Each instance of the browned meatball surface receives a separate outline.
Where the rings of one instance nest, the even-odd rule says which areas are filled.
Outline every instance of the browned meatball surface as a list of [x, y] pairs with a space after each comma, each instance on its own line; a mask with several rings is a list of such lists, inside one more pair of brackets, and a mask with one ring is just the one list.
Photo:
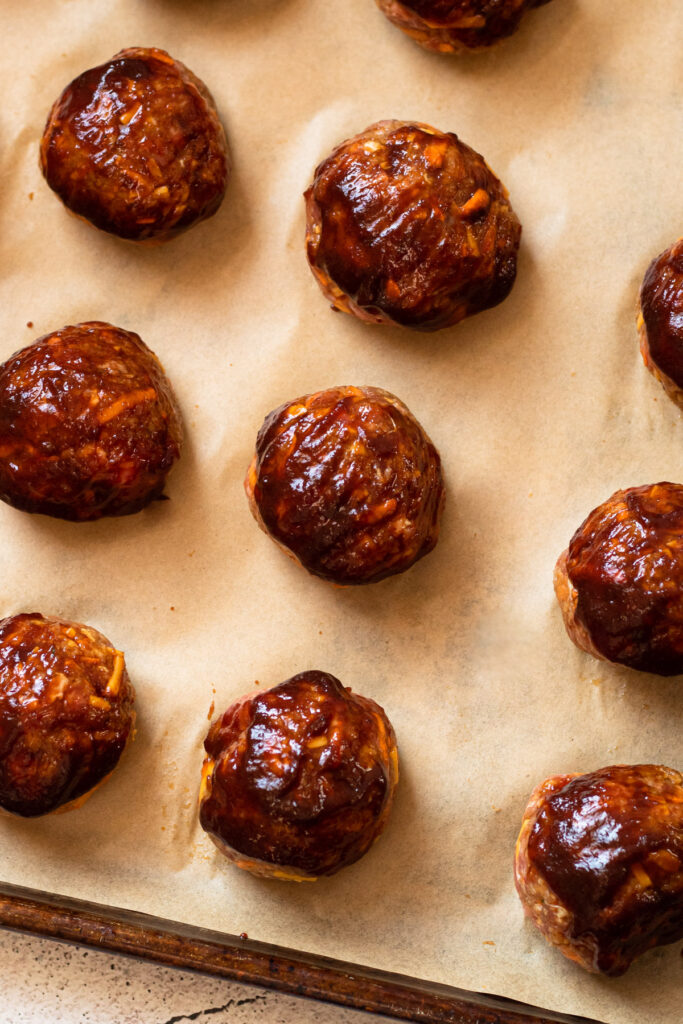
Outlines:
[[547, 940], [569, 958], [590, 971], [621, 975], [635, 958], [651, 948], [683, 939], [683, 776], [673, 769], [652, 765], [618, 765], [582, 775], [563, 775], [548, 779], [535, 790], [526, 809], [516, 851], [515, 868], [516, 886], [525, 911]]
[[425, 48], [444, 53], [459, 53], [484, 49], [513, 34], [517, 29], [524, 14], [530, 9], [544, 5], [550, 0], [376, 0], [380, 9], [390, 21]]
[[137, 512], [163, 493], [166, 476], [181, 452], [182, 428], [175, 398], [158, 359], [136, 334], [98, 321], [66, 327], [46, 336], [11, 356], [0, 368], [0, 498], [21, 510], [72, 520], [88, 520]]
[[121, 652], [94, 628], [35, 613], [15, 615], [0, 621], [0, 808], [19, 816], [32, 817], [79, 805], [115, 768], [128, 741], [132, 738], [135, 723], [134, 694]]
[[132, 48], [124, 50], [107, 62], [80, 74], [62, 93], [49, 114], [41, 144], [41, 167], [48, 184], [70, 210], [103, 230], [126, 239], [164, 241], [216, 213], [223, 198], [231, 165], [225, 135], [209, 90], [185, 66], [160, 49]]
[[433, 549], [438, 538], [444, 492], [439, 455], [419, 423], [398, 398], [378, 388], [339, 387], [301, 397], [270, 412], [258, 434], [255, 454], [244, 484], [253, 514], [263, 529], [309, 572], [340, 585], [373, 583], [405, 570]]
[[683, 407], [683, 237], [652, 261], [646, 273], [641, 287], [638, 320], [642, 355], [646, 366], [662, 384], [669, 395], [678, 405]]
[[316, 279], [335, 309], [352, 314], [366, 322], [398, 325], [422, 331], [435, 331], [502, 302], [514, 284], [521, 226], [509, 203], [507, 191], [481, 156], [450, 133], [443, 133], [424, 124], [382, 121], [337, 147], [317, 168], [313, 182], [305, 194], [307, 209], [307, 256]]
[[600, 658], [636, 669], [666, 676], [683, 673], [683, 486], [665, 482], [618, 491], [593, 510], [571, 539], [568, 549], [559, 558], [555, 572], [555, 588], [569, 636], [579, 647]]
[[212, 724], [205, 742], [207, 756], [203, 766], [199, 822], [230, 861], [256, 874], [289, 880], [304, 880], [332, 874], [362, 857], [382, 832], [389, 814], [398, 777], [398, 758], [394, 732], [382, 708], [372, 700], [353, 693], [328, 672], [306, 671], [269, 690], [241, 698]]

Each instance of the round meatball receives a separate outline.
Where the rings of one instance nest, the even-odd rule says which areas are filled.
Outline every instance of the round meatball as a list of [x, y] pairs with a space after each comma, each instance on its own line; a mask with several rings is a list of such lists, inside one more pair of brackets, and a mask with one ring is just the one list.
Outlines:
[[666, 676], [683, 673], [683, 486], [665, 482], [617, 491], [604, 503], [593, 510], [571, 539], [568, 549], [560, 556], [555, 569], [555, 589], [569, 636], [577, 646], [599, 658], [640, 670]]
[[335, 309], [352, 314], [365, 322], [397, 325], [421, 331], [440, 330], [499, 303], [509, 294], [515, 279], [521, 226], [509, 203], [507, 191], [481, 156], [450, 133], [443, 133], [423, 124], [384, 120], [337, 147], [316, 169], [314, 180], [305, 195], [307, 210], [307, 255], [313, 274]]
[[48, 184], [70, 210], [101, 229], [125, 239], [165, 241], [217, 212], [223, 198], [230, 168], [227, 142], [212, 97], [204, 84], [179, 62], [160, 49], [132, 48], [123, 50], [106, 63], [82, 73], [63, 92], [50, 111], [41, 144], [41, 167]]
[[26, 818], [77, 807], [112, 773], [135, 729], [134, 692], [125, 667], [124, 655], [94, 628], [31, 612], [0, 620], [0, 809]]
[[363, 856], [385, 828], [398, 778], [398, 758], [394, 732], [382, 708], [372, 700], [353, 693], [328, 672], [306, 671], [269, 690], [241, 698], [213, 723], [206, 738], [200, 802], [200, 823], [223, 854], [241, 868], [266, 877], [300, 881], [331, 875]]
[[652, 765], [618, 765], [581, 775], [571, 774], [550, 778], [536, 788], [526, 809], [516, 849], [515, 876], [517, 889], [527, 915], [550, 943], [586, 970], [616, 976], [624, 973], [635, 958], [651, 948], [683, 939], [683, 775], [669, 768]]
[[646, 366], [661, 383], [669, 395], [679, 406], [683, 407], [683, 237], [655, 259], [648, 268], [641, 287], [638, 320], [641, 352]]
[[338, 387], [301, 397], [270, 412], [257, 435], [256, 451], [244, 484], [254, 516], [261, 527], [310, 573], [340, 585], [373, 583], [405, 570], [433, 549], [438, 538], [444, 492], [439, 455], [419, 423], [398, 398], [378, 388]]
[[425, 48], [442, 53], [461, 53], [485, 49], [514, 33], [527, 10], [544, 5], [550, 0], [376, 0], [378, 6], [391, 22]]
[[181, 452], [182, 428], [175, 398], [158, 359], [136, 334], [98, 321], [66, 327], [46, 336], [18, 352], [0, 366], [0, 498], [19, 509], [70, 520], [88, 520], [137, 512], [153, 500], [162, 497], [166, 476]]

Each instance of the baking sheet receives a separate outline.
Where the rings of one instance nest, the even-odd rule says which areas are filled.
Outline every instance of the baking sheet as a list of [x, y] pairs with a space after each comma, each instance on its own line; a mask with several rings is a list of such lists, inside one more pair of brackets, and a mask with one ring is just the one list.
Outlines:
[[[176, 389], [188, 429], [188, 447], [166, 490], [172, 499], [133, 517], [90, 524], [62, 523], [0, 507], [0, 614], [37, 610], [91, 623], [123, 650], [138, 693], [139, 737], [110, 782], [78, 812], [43, 820], [0, 823], [0, 871], [5, 881], [132, 909], [320, 954], [620, 1024], [680, 1021], [681, 947], [651, 952], [618, 981], [593, 978], [563, 960], [523, 921], [510, 866], [522, 812], [533, 785], [549, 775], [624, 761], [681, 764], [679, 684], [595, 662], [567, 641], [552, 591], [553, 562], [587, 512], [619, 487], [683, 477], [682, 417], [641, 365], [633, 322], [637, 288], [648, 261], [681, 233], [683, 11], [674, 0], [625, 0], [558, 0], [530, 15], [517, 36], [495, 52], [451, 61], [422, 51], [385, 22], [371, 0], [54, 0], [48, 17], [38, 0], [12, 1], [3, 5], [0, 126], [0, 357], [67, 323], [100, 318], [137, 331], [161, 358]], [[366, 326], [329, 311], [303, 255], [303, 193], [316, 163], [338, 142], [382, 117], [415, 118], [455, 132], [484, 155], [505, 184], [524, 227], [518, 282], [503, 306], [430, 337]], [[265, 688], [315, 666], [383, 704], [398, 734], [403, 774], [390, 827], [366, 858], [333, 879], [296, 887], [253, 879], [224, 862], [197, 827], [196, 808], [202, 742], [212, 704], [218, 712], [257, 682]], [[368, 588], [336, 590], [298, 569], [255, 527], [241, 485], [260, 420], [274, 405], [313, 390], [344, 383], [375, 384], [397, 393], [421, 421], [442, 453], [449, 493], [437, 549], [407, 574]], [[161, 45], [192, 68], [212, 89], [232, 144], [236, 169], [217, 217], [164, 247], [136, 249], [70, 218], [39, 176], [36, 147], [50, 103], [73, 76], [130, 45]]]

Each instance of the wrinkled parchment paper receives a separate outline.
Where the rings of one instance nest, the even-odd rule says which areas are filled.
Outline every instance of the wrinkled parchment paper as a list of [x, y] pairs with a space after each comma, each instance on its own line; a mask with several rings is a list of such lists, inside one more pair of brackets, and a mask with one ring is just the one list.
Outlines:
[[[92, 624], [123, 649], [138, 693], [139, 737], [110, 782], [78, 812], [41, 820], [0, 823], [0, 873], [3, 880], [200, 925], [621, 1024], [681, 1022], [681, 946], [648, 954], [621, 980], [595, 979], [563, 960], [523, 919], [510, 871], [516, 834], [530, 789], [548, 775], [620, 762], [682, 764], [680, 679], [662, 680], [602, 664], [574, 649], [565, 634], [551, 588], [553, 562], [587, 512], [619, 487], [683, 478], [683, 422], [640, 361], [633, 319], [638, 285], [649, 260], [682, 233], [682, 12], [678, 0], [558, 0], [530, 15], [516, 37], [492, 53], [450, 60], [424, 52], [390, 26], [367, 0], [7, 0], [0, 35], [0, 358], [63, 324], [99, 318], [138, 332], [162, 359], [183, 407], [189, 444], [167, 487], [171, 499], [133, 517], [79, 526], [0, 508], [0, 614], [35, 609]], [[457, 133], [485, 156], [507, 186], [524, 230], [517, 285], [504, 305], [433, 337], [369, 327], [330, 311], [304, 262], [302, 193], [317, 162], [340, 140], [385, 117], [414, 118]], [[258, 683], [265, 688], [312, 667], [328, 670], [386, 707], [398, 734], [403, 776], [388, 831], [365, 859], [331, 880], [296, 886], [254, 879], [224, 862], [197, 826], [196, 801], [207, 717]], [[441, 540], [434, 553], [405, 575], [368, 588], [337, 590], [299, 570], [255, 527], [241, 487], [257, 429], [270, 408], [306, 392], [346, 383], [379, 385], [403, 398], [441, 450], [449, 489]], [[138, 248], [104, 235], [69, 216], [39, 177], [38, 141], [50, 103], [75, 75], [130, 45], [159, 45], [188, 64], [212, 89], [232, 144], [236, 169], [220, 214], [164, 248]]]

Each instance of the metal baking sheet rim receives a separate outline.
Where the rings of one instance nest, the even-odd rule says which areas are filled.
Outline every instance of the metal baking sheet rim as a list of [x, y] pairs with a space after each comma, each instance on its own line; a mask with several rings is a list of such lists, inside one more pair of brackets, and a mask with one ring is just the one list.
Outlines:
[[493, 995], [476, 993], [293, 950], [135, 912], [82, 901], [0, 882], [0, 925], [4, 928], [154, 961], [167, 966], [194, 970], [313, 999], [425, 1024], [604, 1024], [592, 1018], [560, 1014]]

